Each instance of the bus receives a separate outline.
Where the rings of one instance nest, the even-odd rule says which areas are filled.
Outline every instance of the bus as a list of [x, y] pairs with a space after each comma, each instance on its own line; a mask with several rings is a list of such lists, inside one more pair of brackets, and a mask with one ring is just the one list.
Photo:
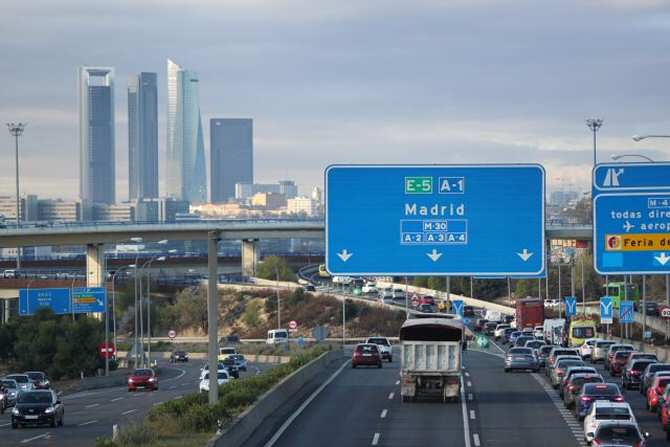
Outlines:
[[329, 278], [330, 276], [330, 275], [326, 269], [326, 268], [325, 264], [321, 264], [320, 266], [319, 264], [318, 273], [319, 277], [325, 278]]
[[611, 296], [613, 299], [613, 306], [615, 309], [619, 309], [621, 301], [626, 299], [626, 288], [628, 289], [627, 294], [627, 299], [636, 302], [640, 300], [640, 293], [638, 287], [634, 283], [616, 282], [609, 282], [603, 286], [604, 290], [604, 296]]

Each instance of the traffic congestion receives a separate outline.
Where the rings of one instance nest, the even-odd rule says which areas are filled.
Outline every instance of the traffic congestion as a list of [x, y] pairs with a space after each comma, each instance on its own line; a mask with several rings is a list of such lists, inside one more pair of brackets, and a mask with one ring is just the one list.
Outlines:
[[570, 319], [544, 319], [544, 312], [533, 314], [529, 307], [542, 306], [542, 300], [517, 300], [516, 315], [507, 319], [500, 318], [492, 322], [485, 311], [480, 311], [483, 316], [467, 321], [478, 339], [485, 337], [504, 351], [504, 373], [524, 372], [535, 373], [556, 392], [565, 410], [570, 412], [583, 429], [584, 444], [596, 446], [625, 445], [640, 447], [648, 445], [649, 440], [670, 439], [670, 363], [662, 363], [655, 353], [639, 351], [639, 344], [599, 337], [595, 321], [589, 316], [577, 316]]

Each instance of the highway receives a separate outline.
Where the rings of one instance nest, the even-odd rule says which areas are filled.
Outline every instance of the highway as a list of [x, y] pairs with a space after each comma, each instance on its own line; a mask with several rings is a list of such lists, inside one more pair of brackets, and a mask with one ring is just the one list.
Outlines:
[[[203, 361], [194, 360], [189, 362], [172, 365], [166, 362], [159, 364], [163, 371], [160, 377], [159, 389], [155, 392], [141, 391], [129, 393], [125, 386], [78, 392], [62, 397], [65, 408], [64, 427], [29, 427], [18, 429], [11, 429], [11, 409], [7, 410], [4, 415], [0, 415], [0, 445], [5, 446], [32, 445], [39, 446], [64, 446], [73, 447], [94, 445], [97, 437], [111, 437], [113, 424], [126, 425], [134, 421], [140, 421], [152, 407], [166, 401], [179, 398], [188, 393], [197, 392], [198, 388], [200, 368]], [[241, 373], [241, 377], [254, 374], [272, 366], [265, 364], [249, 364], [248, 371]]]

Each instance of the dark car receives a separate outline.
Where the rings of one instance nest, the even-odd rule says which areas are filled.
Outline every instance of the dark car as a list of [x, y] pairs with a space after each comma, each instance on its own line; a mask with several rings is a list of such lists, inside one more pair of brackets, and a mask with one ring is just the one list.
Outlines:
[[531, 348], [513, 347], [506, 354], [505, 358], [504, 371], [507, 372], [518, 369], [523, 370], [531, 370], [535, 372], [539, 371], [539, 364]]
[[609, 370], [611, 366], [614, 361], [615, 355], [617, 352], [624, 351], [633, 351], [636, 349], [632, 345], [626, 344], [615, 344], [611, 345], [608, 351], [606, 359], [604, 361], [604, 369]]
[[378, 368], [382, 368], [382, 357], [376, 344], [358, 344], [354, 350], [351, 363], [353, 368], [360, 366], [375, 366]]
[[21, 391], [18, 396], [16, 404], [12, 410], [11, 421], [12, 428], [17, 428], [26, 425], [40, 425], [47, 424], [53, 427], [63, 425], [64, 417], [64, 406], [54, 391], [50, 390], [32, 390], [30, 391]]
[[171, 353], [170, 360], [171, 363], [183, 362], [187, 362], [189, 361], [189, 357], [187, 352], [183, 351], [175, 351]]
[[526, 343], [526, 342], [537, 339], [534, 336], [530, 335], [523, 335], [518, 337], [517, 337], [514, 343], [515, 348], [516, 347], [524, 347]]
[[538, 359], [540, 366], [546, 366], [546, 362], [549, 355], [551, 351], [554, 347], [553, 345], [542, 345], [538, 350]]
[[247, 371], [247, 361], [243, 354], [234, 354], [229, 356], [231, 358], [236, 362], [236, 365], [239, 371]]
[[228, 372], [230, 376], [236, 379], [239, 379], [240, 371], [237, 360], [230, 355], [218, 363], [222, 364]]
[[659, 316], [659, 306], [657, 302], [651, 301], [647, 301], [645, 305], [646, 315], [655, 316]]
[[128, 391], [135, 391], [139, 389], [146, 389], [155, 391], [158, 390], [159, 385], [157, 376], [153, 369], [149, 368], [141, 368], [135, 370], [128, 380]]
[[566, 368], [564, 373], [561, 377], [561, 380], [558, 388], [560, 397], [563, 398], [564, 388], [565, 386], [572, 376], [576, 374], [585, 374], [598, 375], [597, 370], [593, 367], [580, 365], [578, 366], [570, 366]]
[[614, 377], [622, 374], [624, 370], [629, 358], [633, 351], [625, 350], [623, 351], [617, 351], [609, 365], [610, 374]]
[[670, 374], [670, 364], [666, 363], [653, 363], [649, 365], [644, 371], [641, 378], [641, 382], [640, 393], [645, 394], [652, 382], [656, 373], [661, 373], [665, 372]]
[[490, 321], [485, 324], [484, 331], [485, 335], [493, 336], [495, 331], [495, 330], [499, 323], [497, 322]]
[[641, 381], [642, 375], [647, 366], [654, 363], [658, 363], [654, 360], [644, 359], [634, 360], [628, 364], [622, 374], [622, 385], [625, 389], [629, 389], [636, 388], [641, 386]]
[[475, 331], [479, 331], [478, 332], [483, 330], [485, 325], [488, 321], [487, 319], [481, 318], [479, 319], [477, 319], [475, 325]]
[[50, 389], [50, 383], [47, 377], [46, 373], [38, 371], [29, 371], [24, 373], [29, 377], [32, 382], [35, 389]]
[[7, 408], [15, 405], [16, 401], [19, 391], [19, 387], [15, 380], [8, 379], [0, 379], [0, 414], [4, 414], [4, 412]]
[[426, 313], [433, 313], [437, 312], [436, 306], [432, 304], [424, 303], [419, 305], [417, 309], [419, 312]]
[[593, 445], [600, 446], [625, 446], [644, 447], [646, 438], [650, 435], [646, 434], [641, 434], [636, 423], [626, 422], [604, 422], [599, 425], [597, 430], [594, 435], [593, 441]]
[[579, 373], [571, 375], [569, 379], [564, 383], [563, 390], [563, 399], [565, 404], [568, 408], [572, 408], [575, 404], [576, 398], [585, 383], [603, 383], [604, 379], [599, 374]]
[[618, 386], [613, 383], [585, 383], [582, 387], [581, 391], [575, 400], [575, 415], [581, 422], [590, 410], [591, 405], [597, 400], [604, 400], [612, 402], [624, 402], [624, 398]]

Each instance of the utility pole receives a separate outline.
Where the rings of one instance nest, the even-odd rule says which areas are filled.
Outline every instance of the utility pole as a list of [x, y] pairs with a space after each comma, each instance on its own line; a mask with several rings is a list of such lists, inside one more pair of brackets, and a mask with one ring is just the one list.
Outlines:
[[561, 283], [561, 270], [560, 257], [557, 265], [558, 269], [558, 302], [559, 318], [562, 318], [562, 312], [561, 308], [562, 304]]
[[[6, 124], [8, 128], [10, 135], [14, 137], [15, 141], [15, 171], [16, 193], [16, 224], [17, 230], [20, 226], [20, 210], [19, 165], [19, 138], [23, 133], [28, 123], [12, 123], [14, 122]], [[17, 247], [16, 268], [20, 270], [21, 262], [21, 247]]]

